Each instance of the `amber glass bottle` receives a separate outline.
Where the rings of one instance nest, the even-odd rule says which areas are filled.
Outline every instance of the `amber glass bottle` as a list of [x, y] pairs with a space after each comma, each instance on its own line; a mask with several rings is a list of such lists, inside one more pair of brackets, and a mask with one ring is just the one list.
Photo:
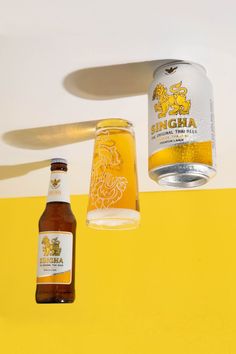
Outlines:
[[64, 159], [52, 159], [51, 164], [51, 175], [48, 195], [46, 207], [39, 221], [38, 265], [37, 271], [36, 303], [69, 303], [74, 301], [75, 295], [74, 283], [75, 273], [75, 247], [76, 225], [76, 220], [72, 212], [70, 204], [70, 199], [67, 181], [67, 161]]

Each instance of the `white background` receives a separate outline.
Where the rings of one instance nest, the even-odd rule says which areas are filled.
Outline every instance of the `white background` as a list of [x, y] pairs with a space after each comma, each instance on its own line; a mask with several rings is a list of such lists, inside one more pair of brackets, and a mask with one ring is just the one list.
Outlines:
[[[86, 2], [77, 0], [43, 0], [39, 1], [25, 0], [0, 0], [0, 127], [1, 131], [0, 152], [0, 197], [9, 197], [43, 195], [47, 194], [50, 173], [48, 167], [38, 168], [38, 162], [54, 157], [66, 157], [69, 161], [71, 194], [88, 193], [93, 145], [93, 140], [47, 149], [25, 149], [9, 145], [3, 139], [4, 133], [16, 130], [49, 126], [86, 121], [109, 117], [123, 117], [134, 122], [136, 133], [139, 181], [141, 191], [166, 190], [149, 179], [147, 172], [148, 145], [147, 140], [147, 116], [148, 108], [146, 95], [99, 101], [81, 98], [70, 93], [63, 86], [63, 79], [73, 71], [89, 67], [172, 58], [189, 60], [201, 63], [206, 68], [214, 89], [218, 174], [205, 188], [231, 188], [236, 186], [236, 141], [235, 137], [236, 125], [235, 111], [236, 57], [236, 2], [228, 0], [219, 3], [214, 0], [183, 1], [169, 0], [168, 2], [147, 0], [142, 2], [122, 0], [118, 1], [103, 0]], [[32, 169], [31, 162], [37, 162]]]

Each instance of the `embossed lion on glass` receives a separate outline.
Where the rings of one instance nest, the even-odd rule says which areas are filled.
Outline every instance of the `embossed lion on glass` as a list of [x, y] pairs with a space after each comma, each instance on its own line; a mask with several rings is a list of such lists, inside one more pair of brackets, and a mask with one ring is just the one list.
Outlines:
[[121, 169], [122, 161], [121, 155], [117, 149], [115, 141], [111, 139], [109, 132], [105, 130], [97, 139], [96, 149], [94, 155], [94, 163], [92, 171], [91, 181], [91, 185], [90, 194], [92, 201], [96, 208], [107, 208], [114, 204], [121, 199], [128, 183], [127, 177], [117, 176], [113, 176], [113, 171], [119, 170]]
[[109, 119], [101, 122], [97, 125], [90, 188], [89, 204], [88, 208], [87, 225], [96, 228], [117, 229], [132, 228], [137, 226], [139, 219], [138, 192], [136, 169], [135, 147], [134, 140], [134, 135], [131, 122], [120, 119]]

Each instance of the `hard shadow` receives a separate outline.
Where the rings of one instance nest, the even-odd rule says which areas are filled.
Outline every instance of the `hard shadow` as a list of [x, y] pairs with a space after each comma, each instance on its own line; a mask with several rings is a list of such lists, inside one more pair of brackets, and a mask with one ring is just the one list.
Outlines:
[[147, 94], [148, 88], [152, 80], [154, 70], [159, 66], [171, 62], [176, 59], [162, 59], [164, 60], [159, 60], [131, 63], [123, 64], [99, 67], [86, 68], [75, 71], [69, 74], [64, 78], [63, 85], [68, 92], [72, 94], [86, 99], [101, 100], [112, 99]]
[[4, 133], [2, 137], [3, 141], [9, 145], [22, 148], [29, 149], [37, 150], [42, 149], [47, 149], [69, 144], [80, 142], [88, 140], [93, 139], [95, 135], [95, 130], [97, 123], [102, 119], [96, 120], [83, 122], [43, 127], [26, 129], [11, 131]]
[[45, 160], [36, 162], [28, 163], [13, 165], [4, 165], [0, 166], [0, 180], [2, 180], [16, 177], [25, 175], [32, 171], [46, 167], [48, 167], [50, 164], [50, 160]]

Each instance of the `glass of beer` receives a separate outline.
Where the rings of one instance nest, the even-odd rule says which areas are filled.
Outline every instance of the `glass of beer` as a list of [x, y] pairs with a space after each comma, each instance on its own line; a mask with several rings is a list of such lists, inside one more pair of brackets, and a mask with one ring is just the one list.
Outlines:
[[117, 229], [130, 229], [138, 227], [140, 216], [138, 194], [138, 185], [136, 167], [136, 154], [134, 133], [132, 123], [122, 119], [114, 118], [104, 120], [99, 122], [96, 127], [96, 133], [91, 178], [87, 218], [87, 226], [97, 229], [106, 229], [110, 230]]

